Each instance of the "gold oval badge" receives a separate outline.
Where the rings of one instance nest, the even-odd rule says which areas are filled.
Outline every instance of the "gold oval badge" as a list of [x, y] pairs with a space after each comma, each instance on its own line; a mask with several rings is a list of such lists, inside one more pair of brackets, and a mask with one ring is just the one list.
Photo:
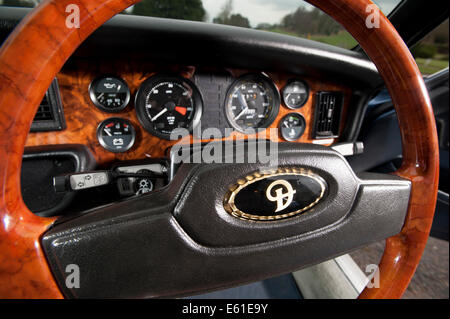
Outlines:
[[310, 209], [318, 203], [325, 195], [327, 188], [327, 184], [321, 177], [309, 170], [301, 168], [278, 168], [280, 169], [253, 173], [244, 179], [238, 180], [236, 184], [231, 187], [225, 197], [224, 202], [224, 209], [233, 216], [241, 219], [263, 221], [277, 220], [295, 216], [304, 212]]

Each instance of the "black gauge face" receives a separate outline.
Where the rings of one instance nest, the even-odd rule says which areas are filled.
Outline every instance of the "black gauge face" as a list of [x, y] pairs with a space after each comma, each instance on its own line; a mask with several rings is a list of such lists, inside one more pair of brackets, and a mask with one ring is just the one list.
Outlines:
[[126, 107], [129, 102], [130, 98], [130, 91], [125, 81], [119, 78], [115, 77], [103, 77], [95, 79], [89, 86], [89, 91], [90, 97], [93, 103], [99, 108], [104, 111], [113, 113], [118, 112], [122, 110]]
[[278, 114], [280, 101], [279, 93], [275, 85], [268, 77], [257, 74], [250, 74], [242, 77], [235, 81], [228, 92], [225, 104], [225, 113], [230, 124], [238, 131], [246, 133], [249, 129], [266, 128], [272, 123]]
[[292, 81], [287, 84], [283, 90], [283, 98], [285, 105], [289, 108], [293, 109], [297, 109], [303, 106], [307, 102], [309, 95], [309, 89], [306, 83], [297, 79], [296, 81]]
[[141, 86], [136, 97], [136, 110], [139, 120], [147, 131], [159, 137], [167, 139], [177, 139], [197, 125], [200, 119], [202, 108], [202, 100], [199, 91], [192, 82], [181, 77], [173, 76], [154, 76], [145, 81]]
[[115, 153], [124, 152], [128, 150], [134, 145], [135, 139], [135, 131], [132, 125], [128, 120], [121, 118], [111, 118], [102, 122], [99, 126], [97, 130], [97, 136], [100, 143], [104, 148], [110, 151]]
[[306, 122], [304, 118], [301, 114], [295, 113], [290, 113], [283, 118], [280, 122], [280, 128], [281, 134], [284, 139], [288, 141], [294, 141], [299, 139], [303, 134], [305, 130], [306, 126]]

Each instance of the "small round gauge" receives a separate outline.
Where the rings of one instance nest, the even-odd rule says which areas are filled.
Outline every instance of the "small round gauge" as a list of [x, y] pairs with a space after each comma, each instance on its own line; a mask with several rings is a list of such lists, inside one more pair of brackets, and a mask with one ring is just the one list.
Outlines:
[[89, 89], [89, 94], [91, 99], [95, 106], [102, 110], [106, 112], [113, 113], [118, 112], [124, 109], [128, 104], [130, 100], [130, 91], [128, 86], [126, 82], [122, 79], [115, 77], [101, 77], [96, 79], [90, 84]]
[[203, 104], [200, 92], [190, 80], [177, 76], [156, 75], [148, 79], [142, 84], [137, 93], [135, 105], [138, 118], [145, 129], [153, 135], [169, 140], [173, 139], [177, 139], [189, 132], [200, 122]]
[[228, 92], [225, 103], [225, 110], [226, 116], [230, 124], [238, 131], [245, 133], [252, 129], [263, 128], [269, 127], [273, 122], [278, 114], [280, 102], [280, 97], [279, 92], [276, 86], [267, 76], [260, 74], [249, 74], [239, 78], [233, 83]]
[[280, 128], [281, 134], [284, 139], [288, 141], [294, 141], [299, 139], [303, 134], [305, 130], [306, 126], [306, 122], [304, 118], [301, 114], [295, 113], [291, 113], [282, 118], [280, 122]]
[[100, 143], [103, 147], [109, 151], [117, 153], [124, 152], [128, 150], [134, 145], [136, 134], [134, 129], [132, 125], [128, 120], [121, 118], [109, 118], [101, 123], [98, 127], [97, 132], [97, 137]]
[[307, 85], [304, 81], [299, 80], [295, 80], [289, 82], [284, 88], [282, 94], [284, 103], [288, 108], [292, 109], [296, 109], [300, 108], [307, 102], [309, 95], [309, 89]]

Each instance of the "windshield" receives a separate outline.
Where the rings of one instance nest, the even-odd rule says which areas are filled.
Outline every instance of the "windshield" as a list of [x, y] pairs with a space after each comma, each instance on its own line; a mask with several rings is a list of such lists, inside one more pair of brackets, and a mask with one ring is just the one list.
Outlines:
[[431, 32], [411, 49], [413, 55], [419, 68], [423, 75], [430, 75], [449, 67], [449, 19], [448, 19]]
[[[223, 24], [256, 29], [310, 39], [349, 49], [355, 47], [357, 43], [338, 23], [318, 9], [301, 0], [242, 0], [238, 1], [228, 0], [142, 0], [141, 2], [127, 9], [123, 14], [128, 14], [197, 21], [209, 23]], [[4, 6], [35, 7], [41, 0], [0, 0], [0, 4]], [[375, 2], [387, 16], [402, 0], [375, 0]]]

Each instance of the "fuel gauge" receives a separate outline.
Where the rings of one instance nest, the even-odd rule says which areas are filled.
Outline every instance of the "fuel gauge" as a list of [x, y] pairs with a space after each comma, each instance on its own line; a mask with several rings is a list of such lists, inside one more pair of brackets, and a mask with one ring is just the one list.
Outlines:
[[280, 123], [280, 128], [281, 134], [284, 139], [288, 141], [293, 141], [298, 140], [302, 136], [304, 132], [306, 127], [306, 123], [304, 118], [301, 114], [297, 113], [290, 113], [283, 118]]
[[134, 145], [136, 133], [132, 125], [128, 120], [121, 118], [109, 118], [101, 123], [98, 127], [97, 132], [97, 136], [100, 143], [106, 150], [116, 153], [125, 152], [131, 148]]

